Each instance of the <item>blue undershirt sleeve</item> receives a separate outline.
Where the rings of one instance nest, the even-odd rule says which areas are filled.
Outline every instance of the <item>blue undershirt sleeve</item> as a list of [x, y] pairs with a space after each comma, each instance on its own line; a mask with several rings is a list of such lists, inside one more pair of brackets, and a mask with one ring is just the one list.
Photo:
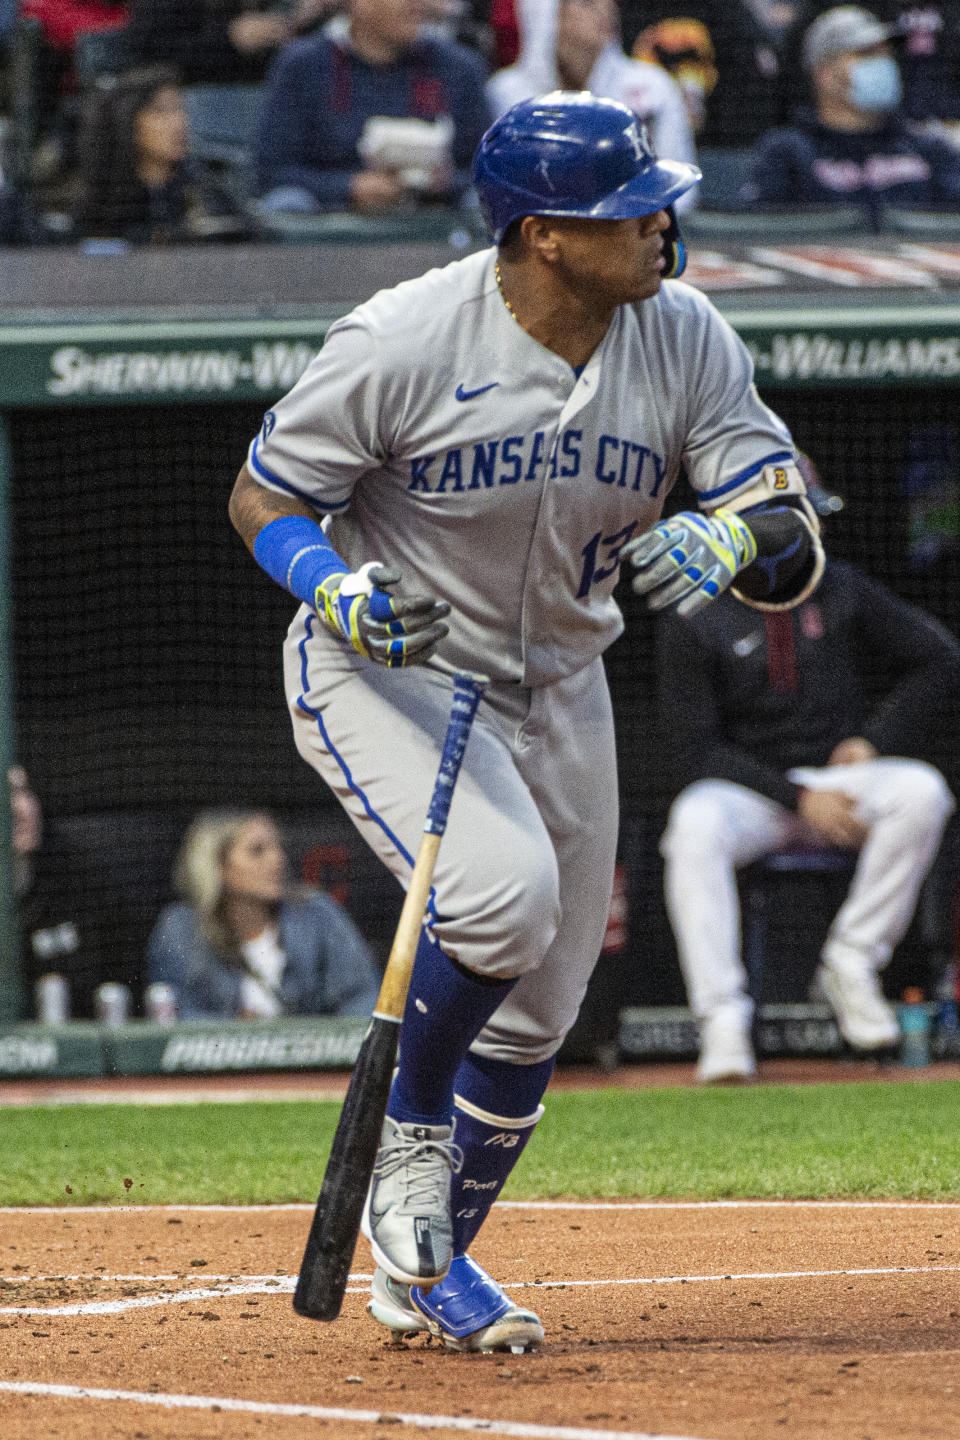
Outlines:
[[335, 551], [319, 525], [304, 516], [290, 515], [271, 520], [257, 535], [253, 548], [254, 557], [263, 570], [281, 586], [313, 608], [318, 587], [329, 575], [348, 572], [350, 568]]

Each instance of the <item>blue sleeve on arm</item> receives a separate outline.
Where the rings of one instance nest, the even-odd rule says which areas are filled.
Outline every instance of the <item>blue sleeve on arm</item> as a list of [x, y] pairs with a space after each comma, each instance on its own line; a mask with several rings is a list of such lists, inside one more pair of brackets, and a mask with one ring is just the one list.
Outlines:
[[271, 520], [257, 535], [253, 548], [254, 557], [263, 570], [281, 586], [310, 606], [314, 606], [317, 587], [331, 574], [346, 573], [350, 569], [329, 543], [320, 526], [306, 517], [291, 515]]

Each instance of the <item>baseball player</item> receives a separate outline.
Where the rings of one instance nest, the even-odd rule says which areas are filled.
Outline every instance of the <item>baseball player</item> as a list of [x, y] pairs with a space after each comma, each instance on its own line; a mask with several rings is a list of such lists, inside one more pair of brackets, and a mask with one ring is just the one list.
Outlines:
[[[624, 624], [612, 593], [624, 558], [651, 606], [691, 614], [735, 581], [739, 593], [762, 604], [793, 606], [816, 585], [824, 560], [787, 428], [756, 396], [748, 352], [704, 296], [674, 279], [685, 261], [672, 204], [700, 178], [695, 166], [656, 159], [629, 108], [585, 93], [557, 92], [516, 105], [490, 127], [477, 150], [473, 175], [495, 246], [374, 296], [332, 327], [323, 349], [288, 395], [266, 416], [231, 495], [231, 519], [262, 568], [302, 601], [285, 642], [286, 688], [297, 746], [400, 882], [408, 883], [447, 723], [450, 681], [424, 663], [432, 654], [492, 677], [468, 742], [408, 993], [399, 1058], [362, 1226], [377, 1263], [369, 1312], [394, 1332], [431, 1331], [453, 1349], [527, 1349], [540, 1342], [544, 1329], [467, 1252], [542, 1113], [541, 1098], [603, 942], [619, 830], [612, 716], [601, 657]], [[657, 523], [682, 464], [699, 506]]]

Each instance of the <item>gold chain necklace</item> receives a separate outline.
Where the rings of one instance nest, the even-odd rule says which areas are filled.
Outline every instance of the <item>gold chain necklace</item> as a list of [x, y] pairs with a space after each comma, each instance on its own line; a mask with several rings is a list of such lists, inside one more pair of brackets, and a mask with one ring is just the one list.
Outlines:
[[520, 326], [520, 322], [514, 309], [511, 303], [504, 294], [499, 259], [495, 263], [495, 276], [499, 293], [504, 304], [509, 313], [516, 323]]

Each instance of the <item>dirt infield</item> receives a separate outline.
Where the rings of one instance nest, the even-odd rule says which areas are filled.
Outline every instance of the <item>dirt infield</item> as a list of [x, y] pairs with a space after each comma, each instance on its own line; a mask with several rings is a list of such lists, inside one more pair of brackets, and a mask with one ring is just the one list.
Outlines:
[[364, 1428], [390, 1426], [447, 1437], [471, 1433], [567, 1440], [588, 1434], [696, 1436], [696, 1440], [954, 1440], [960, 1433], [960, 1204], [824, 1203], [500, 1205], [477, 1245], [477, 1257], [543, 1317], [548, 1339], [532, 1356], [459, 1356], [416, 1341], [397, 1351], [364, 1311], [364, 1283], [372, 1264], [364, 1241], [355, 1256], [356, 1278], [337, 1323], [319, 1326], [294, 1316], [289, 1296], [310, 1217], [308, 1208], [146, 1209], [0, 1211], [0, 1432], [6, 1440], [195, 1440], [362, 1436]]

